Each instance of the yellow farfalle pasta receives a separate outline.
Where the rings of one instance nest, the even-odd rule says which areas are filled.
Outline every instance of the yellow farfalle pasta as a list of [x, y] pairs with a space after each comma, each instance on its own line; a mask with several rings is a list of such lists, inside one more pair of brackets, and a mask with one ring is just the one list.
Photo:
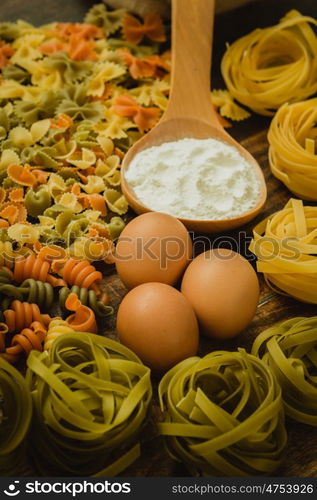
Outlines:
[[215, 107], [219, 109], [220, 115], [228, 118], [233, 120], [240, 121], [250, 117], [250, 113], [241, 107], [236, 104], [233, 99], [229, 92], [225, 90], [213, 90], [211, 94], [211, 100]]

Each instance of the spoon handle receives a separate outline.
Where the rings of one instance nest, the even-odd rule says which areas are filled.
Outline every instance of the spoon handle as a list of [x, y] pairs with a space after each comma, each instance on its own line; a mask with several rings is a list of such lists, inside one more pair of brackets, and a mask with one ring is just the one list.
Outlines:
[[217, 116], [211, 104], [210, 87], [212, 44], [215, 0], [172, 0], [172, 74], [169, 104], [162, 120], [174, 118], [193, 118], [207, 121], [215, 126], [220, 126]]

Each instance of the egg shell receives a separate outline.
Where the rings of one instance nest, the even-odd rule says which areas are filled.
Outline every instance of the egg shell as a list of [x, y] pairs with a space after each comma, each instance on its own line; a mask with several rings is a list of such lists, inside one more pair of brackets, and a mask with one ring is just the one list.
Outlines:
[[198, 353], [199, 329], [197, 320], [189, 301], [176, 289], [168, 285], [160, 283], [146, 283], [134, 288], [124, 298], [119, 307], [117, 318], [117, 331], [120, 341], [138, 355], [144, 363], [156, 372], [164, 372], [179, 362]]
[[120, 235], [116, 248], [116, 269], [125, 286], [130, 289], [143, 283], [150, 282], [160, 282], [173, 285], [180, 279], [192, 256], [192, 241], [186, 228], [178, 219], [166, 214], [154, 212], [149, 212], [135, 218], [127, 225]]
[[259, 298], [259, 284], [257, 276], [251, 264], [239, 254], [231, 250], [222, 248], [210, 250], [201, 254], [190, 263], [184, 275], [181, 286], [181, 291], [192, 304], [203, 333], [209, 337], [223, 339], [235, 337], [250, 323], [255, 314]]

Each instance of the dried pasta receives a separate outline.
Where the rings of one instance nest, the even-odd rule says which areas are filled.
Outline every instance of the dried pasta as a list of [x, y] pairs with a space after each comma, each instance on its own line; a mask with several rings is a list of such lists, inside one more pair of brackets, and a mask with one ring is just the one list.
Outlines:
[[48, 328], [45, 339], [44, 346], [44, 350], [49, 350], [51, 347], [54, 341], [59, 337], [67, 333], [71, 333], [74, 331], [73, 329], [66, 321], [57, 319], [59, 320], [53, 320], [49, 323]]
[[38, 470], [43, 474], [62, 475], [76, 475], [113, 476], [121, 472], [140, 455], [138, 436], [145, 420], [152, 393], [150, 378], [150, 372], [131, 351], [115, 341], [92, 334], [65, 333], [56, 339], [48, 352], [40, 353], [33, 351], [28, 358], [27, 384], [32, 392], [34, 403], [34, 416], [31, 434], [32, 444], [31, 452]]
[[73, 311], [74, 313], [67, 317], [66, 321], [69, 326], [75, 331], [95, 333], [97, 332], [97, 326], [95, 316], [93, 310], [86, 306], [82, 304], [77, 295], [73, 293], [70, 293], [65, 302], [65, 306], [68, 311]]
[[257, 257], [257, 270], [263, 273], [268, 284], [277, 292], [290, 295], [301, 301], [317, 304], [317, 249], [316, 244], [317, 222], [317, 207], [304, 206], [302, 200], [290, 199], [283, 209], [268, 217], [254, 228], [250, 249]]
[[76, 259], [70, 258], [64, 263], [60, 264], [56, 262], [57, 271], [62, 277], [64, 281], [64, 284], [71, 285], [76, 285], [84, 288], [93, 289], [99, 293], [98, 285], [102, 277], [101, 272], [97, 271], [95, 267], [91, 265], [88, 261], [80, 261]]
[[311, 25], [316, 26], [317, 22], [314, 18], [301, 15], [297, 10], [290, 10], [277, 25], [262, 29], [256, 29], [228, 46], [221, 63], [221, 71], [227, 87], [231, 95], [238, 101], [258, 113], [264, 115], [272, 115], [285, 102], [291, 103], [302, 100], [316, 93], [317, 89], [317, 37]]
[[113, 308], [108, 305], [108, 298], [107, 294], [97, 297], [96, 292], [92, 290], [88, 290], [87, 288], [81, 288], [77, 286], [72, 286], [71, 288], [65, 287], [61, 288], [59, 292], [59, 303], [61, 308], [65, 311], [65, 303], [70, 293], [76, 294], [83, 305], [86, 305], [93, 310], [97, 318], [104, 318], [112, 314], [113, 314]]
[[10, 308], [3, 312], [3, 315], [9, 332], [19, 332], [24, 328], [29, 327], [31, 323], [36, 322], [41, 324], [45, 327], [50, 322], [51, 318], [48, 314], [41, 314], [39, 307], [35, 304], [30, 304], [26, 302], [22, 302], [18, 300], [13, 300], [10, 305]]
[[1, 402], [0, 419], [0, 440], [1, 444], [0, 451], [0, 476], [16, 476], [20, 474], [25, 456], [25, 452], [26, 436], [30, 425], [32, 414], [32, 403], [31, 394], [27, 387], [24, 377], [13, 367], [0, 357], [0, 398]]
[[277, 324], [258, 335], [254, 342], [252, 349], [253, 354], [262, 358], [267, 364], [276, 377], [282, 389], [282, 393], [286, 414], [295, 420], [310, 425], [317, 426], [317, 407], [316, 402], [317, 390], [315, 376], [317, 363], [315, 357], [317, 342], [317, 317], [307, 318], [297, 317]]
[[[15, 334], [12, 338], [9, 346], [4, 349], [3, 352], [0, 352], [0, 358], [4, 359], [10, 363], [14, 363], [18, 362], [22, 355], [27, 357], [32, 350], [43, 351], [43, 345], [46, 335], [46, 329], [42, 321], [33, 321], [27, 328], [23, 328], [19, 333]], [[12, 319], [11, 317], [10, 317], [9, 325]]]
[[317, 130], [316, 126], [317, 114], [317, 98], [313, 98], [305, 101], [291, 104], [285, 104], [278, 110], [271, 123], [268, 134], [268, 140], [270, 145], [269, 152], [269, 160], [272, 173], [287, 186], [289, 190], [299, 197], [308, 200], [317, 201], [317, 161], [316, 146]]
[[37, 304], [39, 308], [48, 310], [52, 307], [54, 299], [54, 291], [52, 286], [48, 283], [31, 279], [27, 279], [18, 286], [11, 284], [11, 280], [6, 284], [0, 284], [0, 295], [4, 295], [6, 298], [1, 301], [1, 310], [7, 309], [12, 301], [12, 297], [19, 300]]
[[33, 253], [26, 258], [20, 259], [15, 262], [13, 273], [13, 277], [16, 282], [20, 283], [27, 279], [32, 278], [32, 279], [50, 283], [53, 286], [65, 286], [66, 282], [60, 279], [55, 277], [49, 273], [51, 265], [48, 261], [44, 260], [39, 257], [35, 257]]
[[158, 424], [159, 431], [164, 437], [167, 450], [173, 458], [182, 461], [193, 475], [214, 476], [258, 476], [270, 474], [280, 465], [287, 439], [284, 423], [284, 414], [280, 388], [274, 376], [265, 363], [254, 356], [246, 353], [242, 348], [237, 352], [215, 351], [202, 358], [193, 357], [183, 361], [166, 373], [159, 385], [159, 394], [161, 409], [165, 411], [165, 420]]

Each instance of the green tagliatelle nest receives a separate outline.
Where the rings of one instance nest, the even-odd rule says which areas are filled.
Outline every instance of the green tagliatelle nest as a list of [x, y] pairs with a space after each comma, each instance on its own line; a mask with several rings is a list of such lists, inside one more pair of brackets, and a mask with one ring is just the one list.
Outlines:
[[262, 358], [274, 373], [282, 389], [282, 394], [286, 413], [297, 421], [312, 425], [317, 426], [317, 317], [307, 318], [297, 317], [278, 324], [262, 332], [256, 339], [252, 348], [252, 353]]
[[217, 351], [209, 354], [202, 358], [192, 357], [178, 364], [163, 377], [159, 387], [161, 408], [166, 410], [165, 422], [159, 425], [161, 434], [165, 436], [165, 443], [171, 456], [183, 462], [193, 474], [208, 476], [245, 476], [270, 474], [280, 465], [287, 438], [285, 429], [281, 390], [274, 376], [265, 363], [239, 348], [239, 352], [229, 352]]
[[118, 342], [92, 334], [75, 333], [62, 335], [53, 344], [49, 352], [40, 353], [33, 351], [28, 358], [27, 382], [32, 392], [34, 404], [34, 416], [31, 434], [31, 451], [38, 470], [45, 475], [77, 475], [114, 476], [123, 470], [139, 456], [140, 447], [137, 441], [140, 429], [145, 420], [152, 393], [150, 378], [150, 370], [142, 364], [137, 356]]
[[13, 476], [21, 473], [20, 468], [25, 455], [25, 437], [30, 425], [32, 410], [32, 404], [31, 395], [27, 389], [25, 381], [21, 374], [13, 367], [0, 357], [0, 476]]

